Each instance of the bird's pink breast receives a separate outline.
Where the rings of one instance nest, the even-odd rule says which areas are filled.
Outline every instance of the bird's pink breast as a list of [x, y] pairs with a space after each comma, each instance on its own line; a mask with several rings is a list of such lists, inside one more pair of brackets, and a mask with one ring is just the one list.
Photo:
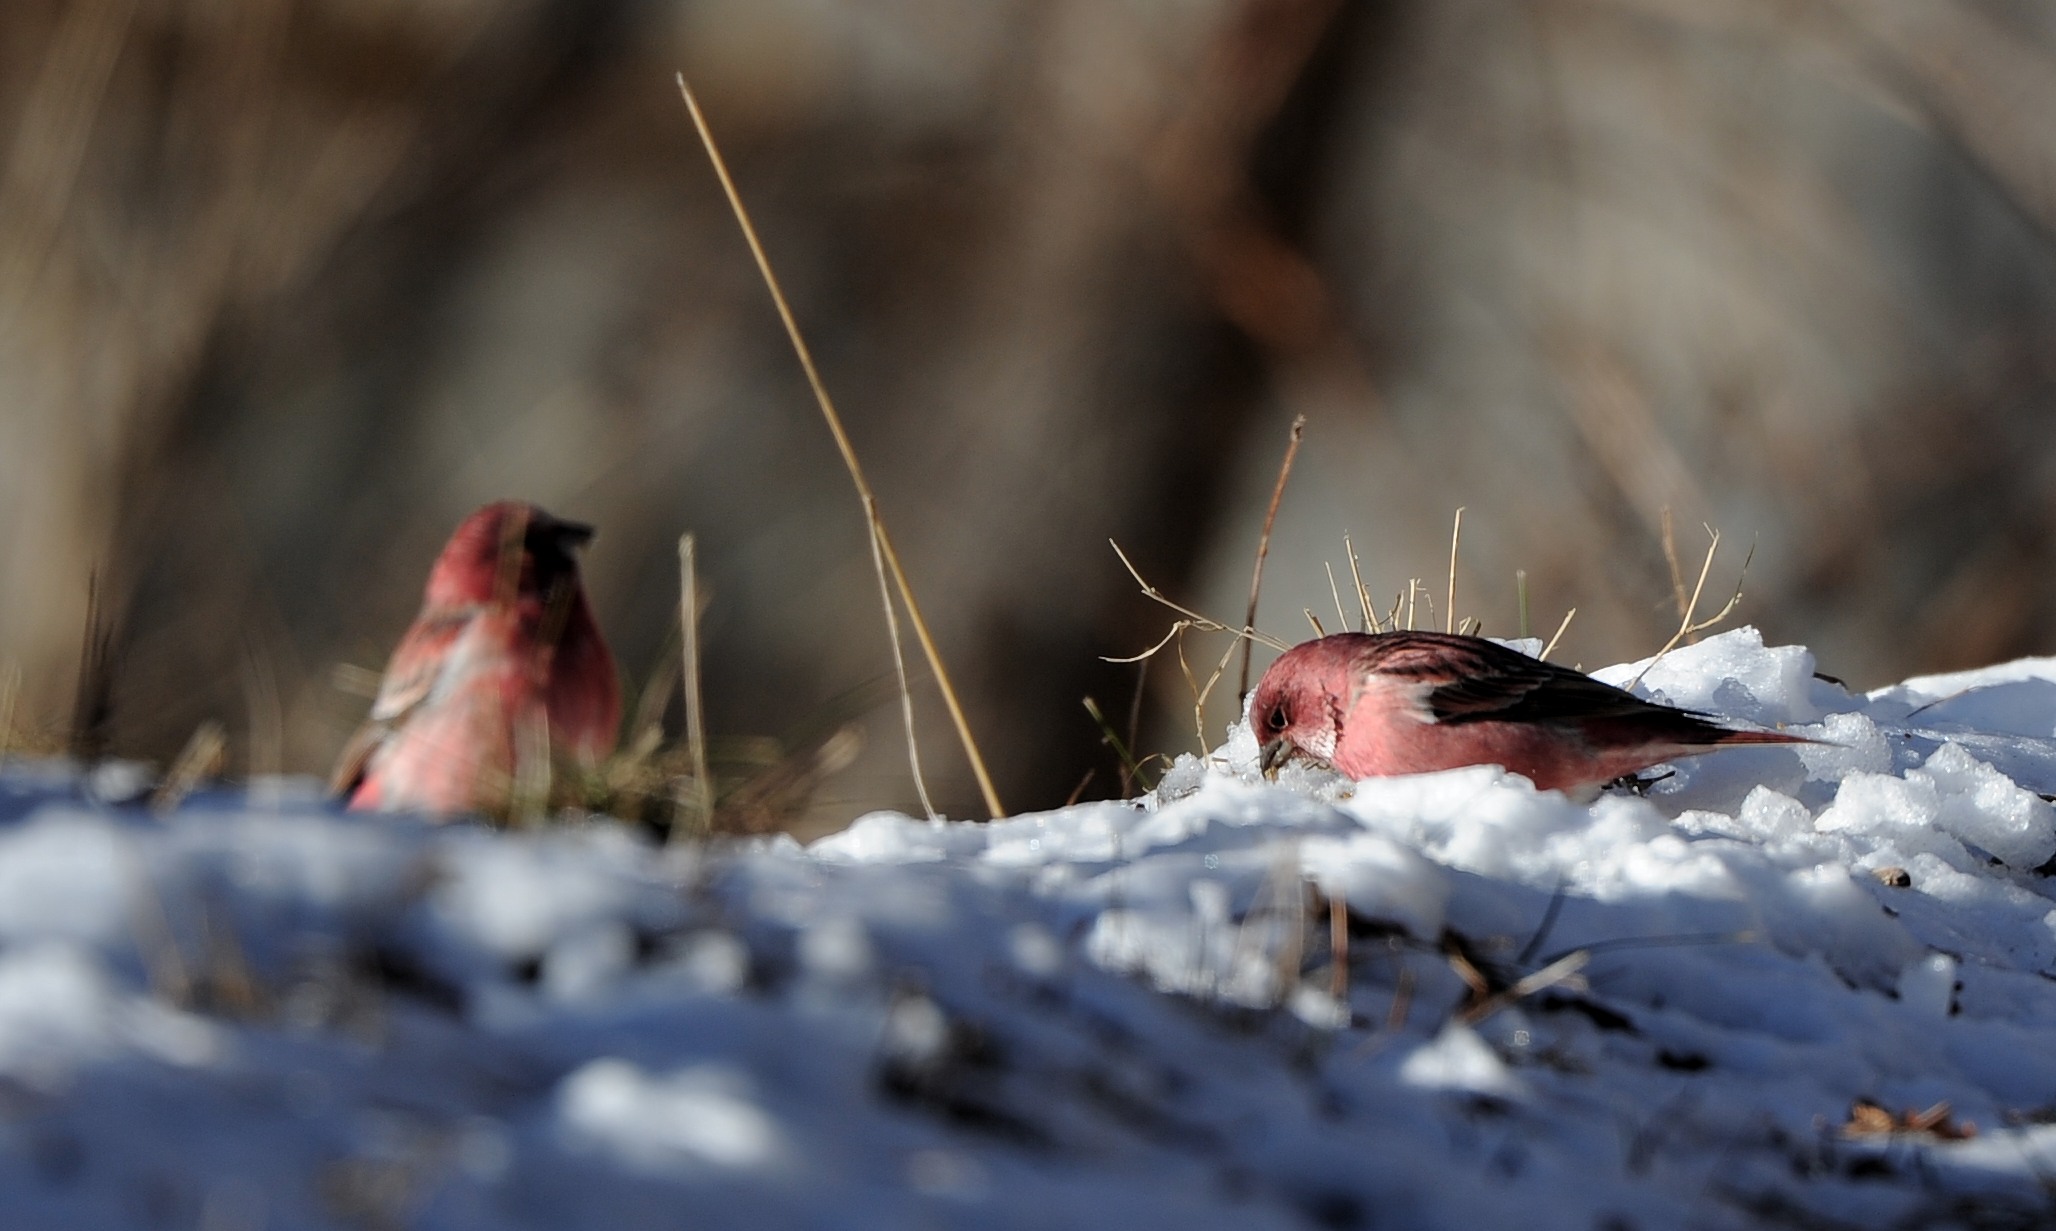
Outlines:
[[450, 814], [503, 803], [511, 787], [517, 726], [541, 719], [539, 676], [515, 613], [505, 610], [481, 612], [446, 650], [429, 694], [373, 753], [363, 785], [352, 800], [353, 807], [395, 806]]

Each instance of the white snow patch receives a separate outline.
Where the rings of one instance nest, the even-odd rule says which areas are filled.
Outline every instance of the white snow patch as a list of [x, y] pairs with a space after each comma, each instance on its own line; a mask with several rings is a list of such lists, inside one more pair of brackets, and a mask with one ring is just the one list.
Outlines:
[[[1647, 792], [1578, 803], [1492, 766], [1357, 783], [1303, 765], [1264, 781], [1246, 722], [1208, 756], [1181, 756], [1150, 795], [972, 824], [873, 813], [805, 849], [783, 837], [681, 853], [602, 820], [519, 834], [336, 814], [296, 783], [200, 796], [161, 821], [133, 806], [136, 773], [103, 774], [99, 796], [63, 765], [0, 766], [0, 1225], [128, 1226], [146, 1204], [165, 1224], [595, 1229], [669, 1224], [1191, 1228], [1763, 1225], [1956, 1225], [2038, 1225], [2056, 1160], [2056, 877], [2055, 660], [2030, 660], [1853, 695], [1813, 674], [1812, 655], [1741, 629], [1664, 655], [1639, 686], [1652, 696], [1821, 741], [1689, 758]], [[1898, 1112], [1938, 1105], [1978, 1136], [1842, 1137], [1858, 1099]]]

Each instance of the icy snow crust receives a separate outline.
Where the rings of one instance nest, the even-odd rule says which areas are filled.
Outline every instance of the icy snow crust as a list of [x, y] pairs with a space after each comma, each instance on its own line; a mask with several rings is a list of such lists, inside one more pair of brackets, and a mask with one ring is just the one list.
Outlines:
[[[101, 801], [62, 768], [16, 764], [0, 774], [0, 1225], [28, 1227], [1478, 1227], [2037, 1226], [2056, 1217], [2056, 882], [2039, 872], [2055, 853], [2056, 660], [2033, 660], [1856, 695], [1814, 676], [1811, 655], [1740, 630], [1672, 653], [1638, 685], [1653, 697], [1818, 737], [1819, 746], [1740, 749], [1690, 761], [1646, 792], [1580, 805], [1490, 767], [1352, 784], [1302, 768], [1261, 783], [1245, 728], [1208, 760], [1185, 757], [1152, 797], [972, 825], [873, 814], [805, 850], [784, 839], [704, 853], [658, 851], [606, 821], [526, 835], [338, 815], [313, 799], [203, 796], [168, 818]], [[1899, 1112], [1949, 1103], [1948, 1134], [1843, 1135], [1857, 1099]], [[1346, 975], [1335, 972], [1334, 925], [1347, 933]]]

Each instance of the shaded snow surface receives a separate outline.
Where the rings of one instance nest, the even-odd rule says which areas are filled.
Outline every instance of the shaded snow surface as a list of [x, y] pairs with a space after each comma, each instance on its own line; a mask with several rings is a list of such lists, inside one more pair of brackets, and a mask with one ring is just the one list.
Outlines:
[[[1810, 655], [1739, 630], [1671, 654], [1638, 687], [1659, 699], [1818, 736], [1820, 746], [1740, 749], [1689, 762], [1646, 792], [1579, 805], [1488, 767], [1354, 785], [1294, 767], [1278, 785], [1256, 781], [1246, 729], [1205, 762], [1188, 757], [1139, 805], [1093, 804], [986, 825], [872, 815], [806, 849], [784, 839], [702, 854], [660, 851], [605, 821], [522, 835], [337, 815], [314, 799], [200, 796], [168, 818], [103, 801], [62, 768], [17, 764], [0, 774], [0, 1226], [50, 1228], [1234, 1227], [1543, 1228], [2041, 1226], [2056, 1220], [2056, 917], [2056, 812], [2035, 793], [2056, 787], [2056, 660], [2024, 662], [1854, 696], [1814, 676]], [[1858, 1099], [1896, 1115], [1948, 1103], [1944, 1133], [1844, 1134]], [[1346, 978], [1335, 974], [1335, 923], [1347, 924]]]

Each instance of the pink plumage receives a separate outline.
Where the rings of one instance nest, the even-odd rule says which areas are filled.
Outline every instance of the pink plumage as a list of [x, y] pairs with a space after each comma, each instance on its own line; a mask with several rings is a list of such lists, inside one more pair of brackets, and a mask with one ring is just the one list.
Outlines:
[[1477, 764], [1497, 764], [1531, 779], [1540, 788], [1570, 791], [1594, 787], [1656, 764], [1733, 745], [1809, 743], [1802, 736], [1730, 727], [1700, 713], [1650, 702], [1570, 669], [1533, 658], [1482, 638], [1427, 632], [1337, 633], [1294, 647], [1271, 665], [1253, 695], [1250, 717], [1268, 771], [1296, 752], [1323, 762], [1354, 778], [1420, 773]]
[[591, 527], [559, 519], [532, 505], [501, 501], [476, 510], [458, 526], [431, 569], [421, 611], [392, 655], [367, 724], [344, 751], [332, 784], [353, 809], [399, 809], [443, 813], [502, 810], [507, 804], [525, 755], [549, 754], [589, 768], [613, 751], [620, 718], [620, 692], [614, 661], [595, 620], [572, 552], [592, 538]]

